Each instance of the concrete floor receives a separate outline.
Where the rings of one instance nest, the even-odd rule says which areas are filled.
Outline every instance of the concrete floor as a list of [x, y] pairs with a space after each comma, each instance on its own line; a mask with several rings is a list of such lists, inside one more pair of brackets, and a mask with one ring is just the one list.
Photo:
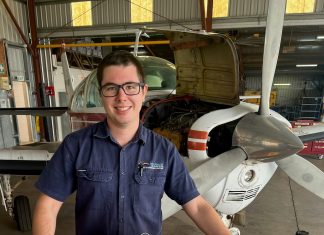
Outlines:
[[[308, 232], [312, 235], [324, 235], [324, 201], [305, 190], [290, 180], [281, 170], [277, 171], [269, 183], [250, 206], [246, 207], [246, 227], [238, 226], [242, 235], [294, 235], [297, 230], [297, 223], [300, 230], [304, 230]], [[202, 234], [192, 222], [188, 218], [182, 211], [163, 222], [163, 235], [169, 235], [173, 234], [182, 235], [197, 235]], [[73, 196], [63, 206], [60, 212], [57, 224], [57, 235], [70, 235], [74, 234], [74, 213]], [[17, 231], [15, 222], [7, 215], [2, 206], [0, 209], [0, 234], [11, 235], [19, 235], [23, 233]], [[16, 195], [22, 194], [27, 195], [30, 199], [31, 207], [33, 208], [38, 193], [32, 185], [37, 177], [33, 176], [16, 190]], [[308, 159], [312, 162], [324, 171], [324, 160], [320, 160]], [[24, 235], [30, 235], [32, 232], [25, 232]]]

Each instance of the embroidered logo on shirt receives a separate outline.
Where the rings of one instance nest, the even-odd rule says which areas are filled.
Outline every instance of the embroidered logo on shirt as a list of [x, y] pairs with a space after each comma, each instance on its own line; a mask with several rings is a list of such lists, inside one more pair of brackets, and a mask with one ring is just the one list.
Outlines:
[[163, 170], [164, 168], [164, 167], [163, 163], [159, 163], [151, 162], [149, 163], [145, 162], [141, 162], [139, 163], [138, 164], [139, 168], [146, 169], [159, 170]]
[[156, 163], [152, 162], [150, 163], [144, 162], [140, 162], [138, 163], [138, 167], [141, 177], [143, 174], [144, 170], [149, 170], [147, 169], [156, 170], [162, 170], [164, 169], [163, 164], [164, 163]]
[[164, 163], [157, 163], [151, 162], [147, 168], [150, 169], [156, 169], [163, 170], [164, 169], [163, 164]]

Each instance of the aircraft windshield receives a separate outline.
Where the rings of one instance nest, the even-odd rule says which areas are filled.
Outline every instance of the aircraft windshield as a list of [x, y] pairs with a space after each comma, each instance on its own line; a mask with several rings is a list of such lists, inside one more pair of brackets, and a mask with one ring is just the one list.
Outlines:
[[175, 89], [176, 83], [176, 72], [175, 65], [168, 61], [160, 58], [147, 56], [142, 56], [144, 57], [139, 57], [141, 63], [142, 63], [144, 70], [145, 77], [144, 79], [147, 84], [149, 88], [149, 90], [167, 90], [171, 89], [171, 90]]
[[[141, 56], [137, 58], [142, 63], [145, 75], [144, 79], [147, 84], [149, 88], [149, 96], [151, 91], [157, 92], [160, 91], [164, 91], [161, 94], [165, 95], [171, 93], [175, 90], [176, 84], [176, 70], [175, 65], [168, 61], [161, 58], [149, 56]], [[96, 69], [83, 81], [79, 85], [76, 90], [72, 100], [71, 110], [78, 110], [86, 108], [102, 107], [101, 98], [98, 89], [99, 87], [97, 82]]]

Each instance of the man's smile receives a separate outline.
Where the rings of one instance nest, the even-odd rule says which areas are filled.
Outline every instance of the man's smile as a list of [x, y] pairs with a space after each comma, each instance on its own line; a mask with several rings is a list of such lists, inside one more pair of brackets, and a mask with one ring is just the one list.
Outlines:
[[126, 111], [132, 108], [130, 107], [132, 106], [119, 106], [114, 108], [118, 111]]

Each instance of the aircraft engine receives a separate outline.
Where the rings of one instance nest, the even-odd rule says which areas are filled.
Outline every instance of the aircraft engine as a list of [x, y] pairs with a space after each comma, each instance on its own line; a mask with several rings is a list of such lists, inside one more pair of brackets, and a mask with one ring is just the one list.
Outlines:
[[[181, 155], [188, 156], [188, 140], [190, 128], [197, 119], [209, 112], [224, 108], [224, 105], [217, 104], [203, 101], [190, 96], [184, 96], [180, 97], [175, 97], [168, 99], [164, 99], [157, 101], [149, 106], [143, 113], [142, 118], [143, 124], [148, 128], [167, 138], [176, 145], [177, 148]], [[222, 125], [215, 128], [209, 133], [209, 140], [207, 144], [207, 154], [209, 157], [213, 157], [230, 149], [232, 142], [232, 136], [235, 126], [228, 122], [226, 125]]]

